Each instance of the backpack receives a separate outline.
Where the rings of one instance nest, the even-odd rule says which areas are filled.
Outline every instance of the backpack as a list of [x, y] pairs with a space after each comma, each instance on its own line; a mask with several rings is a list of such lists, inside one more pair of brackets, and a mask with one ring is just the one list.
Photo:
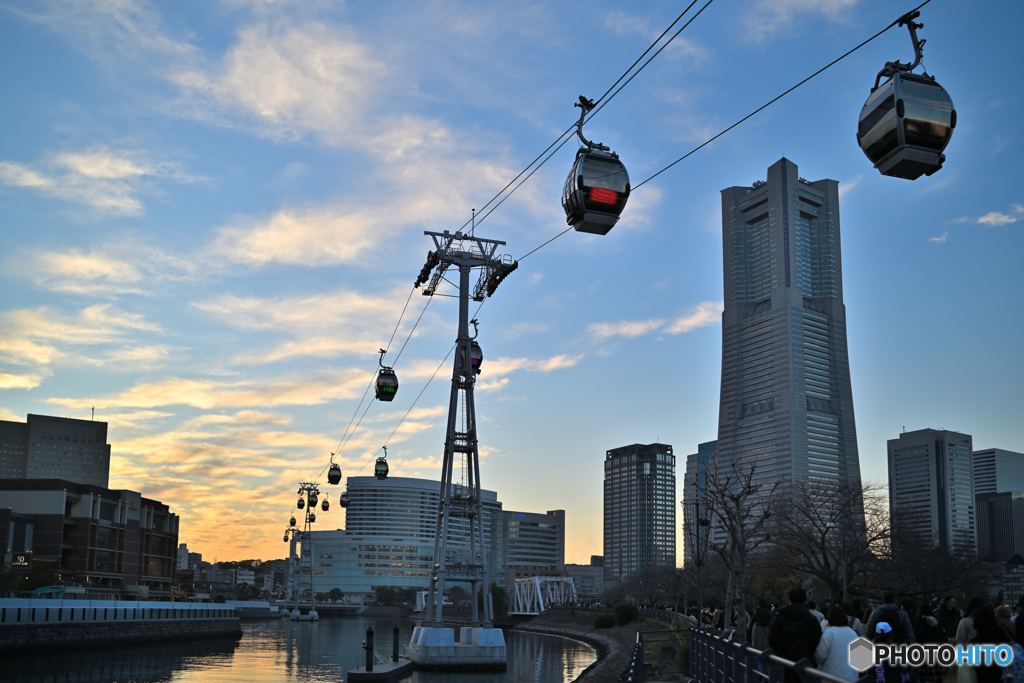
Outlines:
[[899, 611], [891, 608], [879, 609], [878, 617], [875, 622], [876, 627], [878, 622], [887, 622], [892, 629], [891, 639], [895, 643], [906, 643], [906, 635], [902, 626]]
[[795, 662], [808, 656], [808, 637], [803, 619], [792, 621], [786, 618], [782, 631], [778, 652], [779, 656]]

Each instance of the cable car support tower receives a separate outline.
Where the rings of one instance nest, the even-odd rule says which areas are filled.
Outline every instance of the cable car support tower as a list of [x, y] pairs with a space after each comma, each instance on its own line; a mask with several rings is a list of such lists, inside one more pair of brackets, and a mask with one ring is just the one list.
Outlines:
[[[511, 257], [496, 255], [497, 248], [506, 242], [477, 237], [471, 233], [425, 231], [435, 243], [416, 282], [426, 296], [432, 296], [450, 268], [457, 268], [459, 275], [459, 319], [438, 504], [432, 567], [426, 604], [426, 620], [412, 640], [409, 650], [410, 658], [425, 665], [456, 666], [505, 665], [505, 644], [500, 629], [492, 629], [493, 611], [484, 538], [478, 442], [473, 388], [483, 354], [470, 333], [469, 305], [469, 300], [481, 302], [493, 293], [504, 278], [519, 266]], [[454, 646], [454, 630], [442, 627], [445, 584], [452, 581], [469, 583], [472, 587], [472, 626], [464, 630], [454, 657], [440, 653]], [[467, 519], [470, 531], [468, 562], [449, 562], [451, 521], [457, 518]], [[453, 482], [454, 463], [458, 454], [465, 458], [465, 485]], [[472, 269], [481, 270], [476, 285], [471, 287], [470, 281]], [[482, 597], [482, 615], [478, 607], [478, 596]], [[460, 398], [463, 411], [460, 415]]]

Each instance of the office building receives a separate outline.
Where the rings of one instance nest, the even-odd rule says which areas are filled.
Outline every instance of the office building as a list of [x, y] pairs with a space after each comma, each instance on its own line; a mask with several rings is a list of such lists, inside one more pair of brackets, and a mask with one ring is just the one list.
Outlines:
[[[326, 593], [337, 586], [347, 596], [372, 598], [378, 586], [427, 589], [439, 502], [440, 481], [392, 476], [385, 480], [368, 477], [348, 477], [347, 488], [350, 504], [345, 510], [345, 528], [312, 532], [313, 587], [316, 593]], [[501, 582], [505, 568], [494, 566], [491, 553], [492, 521], [502, 508], [494, 491], [482, 490], [485, 548], [474, 561], [489, 561], [490, 580]], [[451, 522], [446, 556], [450, 562], [471, 562], [467, 519], [453, 518]], [[334, 514], [333, 509], [317, 519], [322, 524], [330, 524]]]
[[701, 517], [707, 519], [710, 513], [703, 501], [703, 489], [705, 485], [705, 476], [708, 470], [709, 464], [713, 466], [718, 447], [717, 440], [699, 444], [697, 452], [687, 456], [683, 487], [683, 506], [684, 566], [696, 560], [696, 543], [699, 537], [704, 541], [706, 549], [707, 536], [710, 531], [710, 526], [697, 525], [698, 504]]
[[592, 555], [589, 565], [571, 564], [565, 564], [566, 574], [573, 579], [574, 586], [578, 597], [581, 601], [596, 601], [600, 599], [605, 589], [604, 574], [604, 556]]
[[[5, 549], [5, 563], [19, 565], [26, 573], [34, 565], [48, 566], [57, 571], [60, 581], [72, 586], [85, 586], [93, 596], [146, 597], [167, 597], [176, 568], [178, 537], [178, 517], [161, 502], [143, 497], [140, 493], [53, 479], [0, 479], [0, 546]], [[26, 563], [13, 563], [15, 556], [26, 558]]]
[[975, 498], [976, 508], [978, 553], [982, 559], [1001, 562], [1009, 560], [1014, 555], [1024, 555], [1024, 492], [979, 493]]
[[975, 495], [1015, 491], [1024, 491], [1024, 454], [997, 448], [975, 450], [972, 455], [974, 472]]
[[675, 458], [670, 445], [655, 443], [646, 445], [638, 444], [607, 450], [604, 465], [604, 575], [606, 581], [620, 581], [636, 573], [659, 567], [676, 567]]
[[942, 549], [949, 549], [958, 543], [976, 544], [976, 525], [971, 436], [946, 430], [923, 429], [902, 433], [899, 438], [887, 441], [890, 514], [894, 524], [920, 535]]
[[756, 467], [756, 482], [780, 482], [785, 489], [794, 484], [848, 482], [859, 486], [860, 474], [849, 367], [841, 259], [838, 181], [830, 180], [807, 181], [799, 176], [797, 165], [784, 158], [769, 167], [766, 180], [722, 190], [724, 281], [723, 348], [717, 462]]
[[[389, 537], [427, 540], [432, 544], [434, 539], [438, 512], [440, 482], [426, 479], [395, 477], [379, 480], [372, 476], [347, 478], [347, 490], [351, 504], [345, 511], [345, 531], [358, 536], [380, 535]], [[494, 491], [482, 490], [485, 544], [490, 546], [491, 516], [502, 508]], [[449, 539], [456, 544], [469, 543], [469, 524], [467, 519], [453, 518], [450, 523]], [[322, 520], [327, 523], [332, 513], [328, 513]]]
[[1024, 557], [1018, 554], [1010, 558], [1005, 564], [1003, 578], [1003, 591], [1002, 600], [1003, 604], [1015, 605], [1022, 598], [1024, 598]]
[[565, 525], [565, 510], [549, 511], [545, 514], [502, 510], [491, 517], [492, 556], [491, 579], [507, 590], [514, 587], [515, 579], [537, 576], [551, 576], [564, 575]]
[[109, 479], [110, 445], [106, 443], [108, 423], [104, 422], [28, 414], [26, 423], [11, 421], [0, 421], [0, 479], [55, 479], [107, 488]]

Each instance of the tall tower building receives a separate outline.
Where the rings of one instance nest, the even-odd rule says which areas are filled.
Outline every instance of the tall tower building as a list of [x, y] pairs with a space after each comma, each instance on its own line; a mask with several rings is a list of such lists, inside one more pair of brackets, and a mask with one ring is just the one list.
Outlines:
[[812, 482], [861, 482], [847, 348], [846, 320], [842, 284], [838, 182], [833, 180], [806, 181], [799, 176], [797, 166], [785, 157], [768, 168], [767, 179], [746, 187], [731, 187], [722, 191], [724, 278], [723, 351], [717, 463], [756, 464], [757, 481], [790, 484]]
[[676, 543], [675, 505], [675, 458], [670, 445], [656, 443], [647, 445], [635, 444], [606, 451], [604, 487], [604, 581], [619, 581], [635, 573], [661, 566], [675, 567]]
[[899, 438], [887, 441], [890, 514], [900, 526], [932, 539], [932, 543], [945, 551], [958, 542], [976, 543], [975, 497], [972, 462], [973, 439], [970, 435], [945, 430], [923, 429], [902, 433]]

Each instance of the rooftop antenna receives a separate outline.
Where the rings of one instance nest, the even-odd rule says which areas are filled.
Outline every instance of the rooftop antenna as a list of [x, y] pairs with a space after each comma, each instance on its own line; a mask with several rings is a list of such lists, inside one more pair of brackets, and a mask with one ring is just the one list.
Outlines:
[[91, 420], [94, 421], [95, 413], [95, 407], [92, 407], [91, 412], [92, 413]]

